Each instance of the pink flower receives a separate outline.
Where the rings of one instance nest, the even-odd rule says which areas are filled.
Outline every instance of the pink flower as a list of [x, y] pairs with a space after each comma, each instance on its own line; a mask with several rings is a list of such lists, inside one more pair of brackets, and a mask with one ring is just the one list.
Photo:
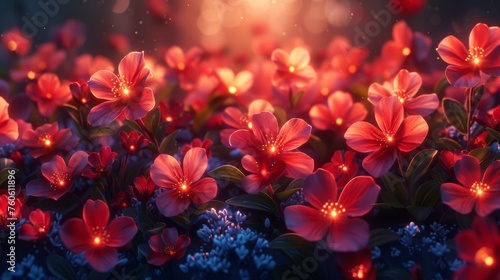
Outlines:
[[29, 241], [37, 240], [41, 238], [50, 232], [51, 222], [51, 212], [48, 211], [44, 213], [41, 209], [37, 209], [29, 214], [29, 219], [30, 223], [27, 223], [21, 226], [19, 233], [19, 239]]
[[59, 156], [55, 156], [51, 161], [42, 164], [41, 171], [44, 178], [35, 179], [29, 182], [26, 187], [27, 196], [45, 197], [57, 200], [71, 189], [74, 179], [80, 175], [87, 164], [87, 153], [82, 151], [78, 151], [71, 156], [67, 165], [63, 158]]
[[176, 216], [185, 210], [189, 205], [191, 201], [196, 204], [203, 204], [213, 199], [217, 193], [217, 184], [213, 178], [206, 178], [200, 179], [206, 170], [208, 162], [206, 151], [202, 148], [192, 148], [185, 155], [182, 168], [174, 157], [166, 154], [162, 154], [157, 157], [150, 169], [150, 175], [154, 183], [165, 190], [157, 197], [156, 202], [158, 209], [164, 216], [169, 217]]
[[72, 218], [65, 222], [59, 230], [59, 234], [64, 246], [74, 253], [84, 253], [85, 258], [93, 269], [99, 272], [106, 272], [112, 269], [118, 263], [118, 252], [116, 248], [122, 247], [128, 244], [133, 238], [137, 232], [137, 227], [134, 221], [131, 217], [118, 217], [112, 220], [108, 223], [110, 214], [109, 209], [106, 203], [100, 200], [92, 200], [88, 199], [83, 208], [83, 219]]
[[72, 134], [70, 129], [66, 128], [66, 129], [59, 130], [58, 123], [56, 122], [52, 124], [45, 124], [35, 129], [36, 130], [29, 129], [22, 135], [22, 145], [30, 149], [29, 150], [30, 155], [36, 158], [46, 159], [55, 154], [68, 151], [75, 147], [78, 143], [78, 138]]
[[100, 70], [107, 70], [113, 72], [114, 70], [114, 66], [112, 62], [106, 57], [98, 55], [94, 57], [89, 54], [85, 54], [78, 56], [75, 60], [74, 75], [81, 79], [83, 79], [86, 81], [95, 73]]
[[500, 161], [496, 161], [488, 166], [482, 176], [480, 163], [474, 156], [464, 155], [461, 159], [456, 162], [454, 168], [456, 178], [460, 184], [450, 183], [445, 183], [441, 185], [441, 196], [444, 204], [449, 206], [456, 211], [462, 214], [469, 214], [475, 206], [476, 213], [483, 218], [488, 215], [493, 211], [500, 208], [500, 197], [497, 195], [500, 190]]
[[27, 80], [34, 80], [38, 78], [43, 73], [48, 71], [55, 72], [63, 62], [66, 57], [66, 52], [62, 50], [58, 50], [54, 43], [46, 43], [37, 47], [37, 52], [29, 57], [24, 57], [21, 61], [20, 69], [14, 69], [10, 70], [10, 76], [14, 82], [23, 82]]
[[339, 187], [344, 187], [347, 182], [349, 181], [357, 174], [358, 168], [355, 162], [353, 161], [355, 156], [355, 151], [346, 151], [343, 158], [341, 151], [335, 151], [331, 158], [331, 162], [325, 164], [321, 167], [333, 174]]
[[222, 112], [221, 116], [223, 122], [231, 128], [223, 129], [220, 133], [221, 137], [221, 141], [225, 146], [230, 147], [229, 142], [229, 138], [232, 133], [239, 129], [246, 129], [251, 130], [254, 125], [250, 122], [250, 118], [255, 114], [260, 113], [265, 111], [273, 113], [274, 112], [274, 108], [271, 103], [262, 99], [258, 99], [251, 102], [248, 108], [248, 113], [246, 114], [242, 112], [242, 111], [235, 107], [228, 107]]
[[322, 130], [330, 129], [338, 133], [343, 133], [349, 126], [355, 122], [364, 120], [368, 112], [363, 104], [359, 102], [353, 103], [351, 95], [347, 92], [337, 91], [328, 97], [327, 103], [328, 105], [319, 104], [312, 107], [309, 112], [309, 117], [310, 115], [312, 125], [316, 128]]
[[59, 46], [65, 49], [77, 49], [82, 46], [85, 41], [85, 37], [86, 29], [85, 24], [79, 21], [73, 19], [69, 19], [57, 30], [56, 35], [56, 40]]
[[165, 55], [165, 59], [166, 63], [169, 68], [168, 78], [172, 79], [179, 83], [182, 89], [187, 90], [192, 90], [194, 87], [198, 79], [198, 65], [201, 59], [203, 53], [202, 49], [196, 47], [192, 48], [185, 54], [181, 48], [177, 46], [173, 46], [166, 51]]
[[211, 154], [211, 147], [213, 143], [210, 139], [206, 139], [202, 141], [198, 138], [196, 138], [192, 140], [190, 144], [187, 144], [182, 147], [181, 151], [180, 151], [182, 155], [185, 155], [189, 150], [193, 148], [198, 147], [205, 149], [207, 156], [207, 158], [210, 158]]
[[134, 186], [129, 187], [129, 193], [130, 193], [139, 201], [144, 203], [148, 201], [154, 194], [154, 192], [157, 187], [154, 183], [150, 177], [146, 179], [145, 177], [141, 175], [141, 176], [135, 178], [134, 181]]
[[[285, 174], [286, 168], [286, 164], [284, 161], [277, 159], [279, 160], [270, 159], [266, 157], [254, 157], [250, 155], [246, 155], [242, 158], [241, 163], [244, 169], [252, 174], [246, 176], [242, 179], [241, 184], [244, 190], [248, 193], [252, 194], [256, 194], [267, 186], [274, 181], [278, 180], [279, 178]], [[313, 172], [311, 170], [309, 173]]]
[[253, 83], [253, 76], [251, 72], [247, 71], [241, 71], [236, 76], [231, 69], [227, 68], [219, 68], [215, 70], [221, 82], [222, 92], [236, 95], [245, 93], [249, 90]]
[[288, 91], [290, 88], [303, 87], [313, 82], [316, 78], [316, 71], [309, 65], [310, 59], [309, 52], [303, 48], [297, 47], [289, 54], [284, 51], [285, 50], [278, 49], [274, 51], [271, 56], [272, 61], [277, 65], [277, 69], [272, 78], [273, 85], [279, 89]]
[[13, 52], [21, 56], [26, 55], [30, 51], [31, 45], [31, 41], [22, 34], [19, 28], [16, 27], [9, 30], [2, 34], [2, 43], [5, 49], [11, 52]]
[[131, 52], [122, 59], [118, 67], [119, 77], [107, 70], [100, 70], [92, 75], [88, 83], [91, 91], [95, 97], [106, 100], [102, 103], [92, 108], [88, 116], [88, 120], [91, 125], [101, 125], [109, 123], [116, 119], [122, 112], [127, 120], [135, 120], [143, 117], [155, 106], [155, 101], [153, 93], [151, 89], [144, 86], [147, 78], [150, 74], [150, 70], [145, 68], [144, 55], [142, 52]]
[[191, 242], [190, 238], [184, 234], [179, 236], [176, 228], [164, 228], [161, 233], [151, 236], [148, 243], [153, 252], [150, 253], [147, 258], [148, 263], [157, 266], [162, 266], [167, 262], [173, 259], [180, 259], [185, 253], [186, 249]]
[[113, 152], [109, 146], [105, 146], [100, 149], [99, 153], [95, 152], [89, 153], [88, 158], [88, 163], [90, 166], [90, 168], [83, 170], [82, 175], [87, 178], [94, 179], [104, 177], [106, 177], [110, 170], [117, 154], [117, 153]]
[[314, 166], [314, 160], [307, 155], [301, 152], [297, 152], [293, 151], [308, 141], [311, 133], [311, 126], [307, 124], [304, 120], [295, 118], [286, 122], [280, 130], [276, 117], [271, 112], [262, 112], [251, 117], [252, 131], [245, 129], [238, 130], [231, 134], [229, 139], [230, 145], [244, 153], [256, 157], [265, 157], [286, 163], [286, 171], [285, 176], [292, 178], [301, 178], [311, 173]]
[[13, 120], [9, 117], [8, 109], [9, 105], [3, 97], [0, 97], [0, 147], [4, 145], [10, 143], [14, 143], [18, 139], [19, 135], [19, 131], [17, 122]]
[[69, 82], [61, 83], [57, 75], [50, 73], [45, 73], [40, 76], [36, 84], [29, 84], [26, 89], [26, 92], [29, 98], [37, 103], [38, 109], [41, 115], [48, 118], [52, 116], [57, 108], [72, 99], [72, 97], [69, 86]]
[[371, 84], [368, 90], [368, 100], [374, 105], [378, 103], [382, 98], [392, 96], [397, 96], [398, 100], [402, 103], [406, 113], [410, 115], [418, 115], [425, 116], [429, 115], [436, 110], [439, 105], [439, 99], [435, 93], [429, 94], [422, 94], [417, 97], [415, 97], [422, 84], [422, 80], [420, 76], [417, 72], [410, 72], [405, 69], [399, 71], [392, 83], [386, 82], [383, 85], [376, 83]]
[[367, 243], [369, 238], [369, 227], [367, 222], [361, 219], [357, 218], [370, 212], [378, 196], [380, 189], [371, 176], [357, 176], [346, 184], [339, 197], [337, 186], [335, 179], [331, 173], [323, 169], [319, 169], [315, 172], [303, 179], [303, 190], [305, 199], [309, 202], [312, 207], [301, 205], [288, 206], [284, 211], [285, 221], [287, 228], [297, 233], [307, 240], [312, 241], [320, 241], [326, 234], [328, 246], [335, 251], [358, 251], [364, 247]]
[[69, 83], [69, 87], [74, 99], [84, 105], [92, 102], [95, 100], [86, 82], [74, 82], [70, 84]]
[[463, 43], [454, 36], [448, 36], [441, 41], [437, 49], [437, 51], [443, 60], [450, 65], [446, 69], [446, 77], [452, 86], [463, 87], [473, 87], [478, 84], [482, 75], [500, 76], [500, 45], [499, 41], [500, 37], [500, 30], [498, 26], [490, 27], [483, 23], [477, 23], [471, 31], [469, 38], [469, 49], [467, 50]]
[[17, 218], [17, 222], [18, 221], [22, 219], [23, 215], [22, 209], [24, 204], [24, 199], [20, 198], [15, 198], [14, 202], [15, 204], [14, 210], [14, 214], [12, 216], [12, 211], [9, 211], [9, 207], [13, 207], [9, 205], [9, 201], [10, 201], [7, 194], [2, 194], [4, 195], [0, 195], [0, 229], [4, 229], [6, 228], [8, 224], [12, 222], [13, 221], [7, 219], [12, 217]]
[[131, 132], [127, 134], [126, 132], [122, 131], [119, 133], [122, 144], [122, 148], [128, 153], [132, 155], [137, 155], [141, 150], [146, 148], [149, 144], [149, 140], [148, 140], [141, 134], [140, 134], [136, 131], [131, 131]]
[[479, 218], [477, 217], [473, 220], [472, 229], [464, 230], [457, 234], [455, 241], [457, 254], [459, 258], [467, 263], [454, 273], [454, 279], [459, 280], [475, 279], [480, 280], [498, 279], [500, 272], [500, 266], [497, 264], [500, 260], [500, 236], [498, 230], [498, 225], [492, 220]]
[[420, 116], [409, 116], [404, 119], [404, 113], [403, 106], [396, 96], [383, 98], [374, 107], [376, 121], [380, 129], [367, 122], [357, 122], [350, 126], [344, 135], [348, 146], [359, 152], [366, 153], [371, 153], [362, 162], [363, 168], [374, 177], [380, 177], [389, 170], [395, 161], [399, 152], [410, 152], [419, 146], [425, 138], [428, 132], [428, 126], [424, 119]]

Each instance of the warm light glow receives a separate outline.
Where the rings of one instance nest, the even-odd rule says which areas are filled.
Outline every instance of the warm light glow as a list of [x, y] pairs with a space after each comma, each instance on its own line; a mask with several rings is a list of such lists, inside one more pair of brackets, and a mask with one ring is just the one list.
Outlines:
[[341, 118], [337, 118], [335, 122], [336, 122], [337, 125], [341, 125], [343, 123], [343, 119]]
[[343, 171], [347, 171], [349, 169], [343, 164], [339, 166]]
[[479, 189], [477, 192], [478, 195], [482, 195], [483, 194], [483, 190]]
[[393, 140], [394, 140], [392, 136], [387, 136], [387, 141], [389, 142], [393, 142]]
[[181, 62], [177, 64], [177, 66], [178, 70], [183, 71], [185, 68], [185, 64]]
[[402, 52], [404, 56], [407, 56], [411, 53], [411, 49], [407, 47], [405, 47]]
[[130, 90], [126, 88], [124, 90], [123, 88], [123, 92], [126, 96], [127, 95], [130, 93]]
[[234, 94], [237, 92], [237, 88], [234, 86], [229, 86], [228, 89], [229, 93]]
[[10, 40], [7, 44], [7, 49], [10, 51], [15, 51], [17, 48], [17, 44], [14, 40]]
[[295, 67], [294, 66], [290, 66], [289, 68], [289, 72], [291, 73], [295, 72]]
[[479, 196], [483, 195], [485, 191], [490, 189], [490, 186], [484, 183], [480, 182], [474, 182], [470, 189], [470, 191], [474, 193]]
[[334, 210], [332, 211], [331, 212], [331, 216], [335, 218], [337, 216], [337, 212], [338, 211]]
[[182, 184], [181, 187], [182, 190], [186, 190], [187, 189], [187, 185], [186, 184]]
[[357, 71], [357, 67], [353, 65], [350, 65], [348, 68], [349, 73], [353, 74]]
[[36, 73], [32, 71], [29, 71], [27, 74], [28, 79], [32, 80], [35, 79], [36, 75]]
[[329, 94], [329, 89], [326, 87], [325, 87], [321, 89], [321, 94], [325, 96]]
[[473, 63], [474, 61], [474, 64], [478, 65], [480, 63], [480, 59], [478, 58], [474, 58]]
[[82, 98], [81, 101], [83, 104], [87, 103], [87, 99], [86, 98]]
[[46, 93], [46, 97], [47, 99], [51, 99], [52, 98], [52, 94], [50, 93]]
[[94, 243], [96, 244], [100, 244], [101, 243], [101, 239], [99, 237], [95, 237], [94, 239]]
[[494, 265], [495, 261], [494, 257], [493, 256], [493, 252], [491, 248], [486, 247], [482, 247], [476, 252], [475, 257], [475, 261], [476, 263], [481, 265], [490, 266]]
[[251, 130], [253, 127], [253, 126], [252, 122], [248, 122], [247, 126], [249, 127], [247, 128]]
[[276, 147], [274, 146], [272, 146], [270, 150], [272, 154], [273, 153], [276, 152]]
[[44, 143], [45, 143], [46, 146], [50, 146], [51, 145], [51, 141], [49, 139], [45, 139]]
[[135, 150], [135, 146], [134, 145], [130, 145], [130, 150]]
[[168, 116], [166, 118], [167, 123], [168, 122], [172, 122], [172, 117]]
[[365, 273], [364, 268], [365, 268], [363, 264], [362, 264], [358, 266], [351, 270], [353, 278], [362, 279], [365, 277]]
[[66, 183], [62, 180], [60, 180], [59, 183], [60, 186], [64, 186], [65, 184]]

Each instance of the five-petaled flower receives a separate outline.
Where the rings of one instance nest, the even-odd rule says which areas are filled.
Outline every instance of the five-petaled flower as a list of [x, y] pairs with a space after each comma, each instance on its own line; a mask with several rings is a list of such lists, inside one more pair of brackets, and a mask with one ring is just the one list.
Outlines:
[[157, 197], [156, 202], [158, 209], [164, 216], [169, 217], [176, 216], [185, 210], [189, 205], [191, 201], [197, 204], [203, 204], [213, 199], [217, 193], [217, 184], [213, 178], [206, 178], [200, 179], [205, 172], [208, 164], [206, 152], [203, 148], [192, 148], [186, 153], [181, 167], [175, 158], [166, 154], [162, 154], [157, 157], [150, 169], [150, 175], [155, 184], [161, 188], [166, 189]]
[[50, 124], [45, 124], [35, 129], [36, 130], [28, 129], [22, 136], [22, 144], [29, 149], [29, 154], [35, 158], [39, 158], [43, 160], [47, 159], [51, 156], [60, 152], [66, 152], [70, 150], [78, 144], [78, 138], [72, 134], [71, 130], [67, 128], [60, 130], [57, 122]]
[[149, 246], [153, 251], [147, 257], [148, 263], [157, 266], [161, 266], [167, 262], [173, 259], [180, 259], [185, 253], [187, 247], [191, 242], [190, 238], [184, 234], [179, 236], [176, 228], [164, 228], [161, 233], [151, 236], [148, 242]]
[[398, 100], [402, 103], [406, 113], [410, 115], [416, 115], [427, 116], [436, 110], [439, 105], [439, 99], [435, 93], [429, 94], [422, 94], [416, 97], [415, 97], [422, 84], [422, 80], [420, 76], [417, 72], [410, 72], [405, 69], [401, 69], [394, 79], [392, 83], [386, 82], [382, 85], [374, 82], [368, 89], [368, 100], [375, 105], [384, 97], [397, 96]]
[[87, 178], [94, 179], [103, 177], [107, 176], [107, 175], [111, 168], [117, 154], [117, 153], [113, 152], [109, 146], [105, 146], [100, 149], [98, 153], [94, 152], [89, 153], [88, 158], [88, 163], [90, 166], [90, 168], [86, 169], [82, 172], [82, 176]]
[[19, 239], [29, 241], [37, 240], [44, 236], [48, 233], [50, 233], [51, 227], [50, 228], [51, 222], [51, 212], [48, 211], [44, 213], [41, 209], [36, 209], [29, 214], [29, 219], [30, 223], [27, 223], [22, 226], [19, 231]]
[[339, 187], [344, 187], [346, 183], [352, 179], [357, 173], [358, 169], [357, 163], [353, 161], [356, 154], [354, 151], [346, 151], [343, 157], [341, 151], [336, 150], [331, 158], [331, 162], [329, 162], [323, 165], [322, 168], [328, 171], [333, 174], [336, 180]]
[[437, 51], [443, 60], [449, 64], [446, 69], [445, 74], [447, 79], [453, 86], [462, 87], [473, 87], [477, 85], [481, 79], [481, 75], [500, 76], [500, 28], [496, 26], [490, 27], [483, 23], [478, 23], [473, 28], [469, 36], [469, 49], [467, 49], [461, 41], [454, 36], [450, 35], [443, 39], [438, 46]]
[[462, 214], [469, 214], [475, 206], [476, 213], [481, 217], [485, 217], [495, 210], [500, 208], [500, 196], [497, 195], [500, 190], [500, 161], [496, 161], [488, 166], [482, 176], [481, 167], [478, 159], [469, 155], [464, 155], [461, 159], [456, 162], [454, 166], [455, 175], [460, 185], [455, 183], [445, 183], [441, 185], [441, 196], [444, 204], [446, 204], [456, 211]]
[[290, 54], [281, 49], [274, 50], [271, 56], [271, 60], [277, 65], [277, 69], [272, 78], [273, 85], [279, 89], [287, 91], [306, 86], [316, 79], [316, 72], [310, 64], [309, 66], [310, 59], [309, 52], [305, 49], [298, 47], [293, 49]]
[[240, 72], [236, 76], [231, 69], [227, 68], [217, 68], [216, 71], [217, 75], [220, 80], [221, 84], [221, 92], [237, 95], [246, 93], [249, 90], [253, 83], [253, 76], [251, 72], [245, 70]]
[[38, 197], [45, 197], [57, 200], [71, 189], [74, 179], [81, 174], [87, 163], [88, 154], [82, 151], [78, 151], [72, 155], [67, 165], [63, 158], [57, 155], [50, 161], [44, 163], [41, 167], [41, 171], [44, 178], [35, 179], [29, 182], [26, 187], [27, 195]]
[[371, 153], [362, 162], [363, 168], [374, 177], [380, 177], [390, 169], [395, 161], [399, 152], [410, 152], [419, 146], [425, 138], [428, 132], [428, 126], [422, 116], [413, 115], [405, 118], [403, 106], [396, 96], [382, 98], [374, 107], [376, 121], [380, 129], [367, 122], [357, 122], [348, 128], [345, 134], [345, 138], [348, 146], [359, 152], [366, 153]]
[[137, 200], [143, 203], [147, 202], [150, 198], [154, 196], [154, 193], [157, 187], [154, 183], [150, 177], [146, 179], [145, 177], [141, 175], [141, 176], [135, 178], [133, 182], [133, 186], [129, 186], [129, 193], [134, 196]]
[[334, 176], [329, 172], [323, 169], [319, 169], [315, 172], [303, 179], [303, 190], [305, 199], [310, 203], [312, 207], [301, 205], [295, 205], [287, 207], [284, 212], [286, 225], [288, 229], [293, 230], [307, 240], [312, 241], [320, 241], [326, 234], [328, 246], [333, 250], [338, 251], [358, 251], [364, 247], [367, 243], [369, 238], [369, 227], [367, 222], [357, 217], [367, 214], [372, 208], [378, 196], [380, 189], [371, 176], [359, 176], [354, 178], [346, 184], [339, 196], [336, 182]]
[[65, 82], [61, 83], [57, 75], [50, 73], [43, 73], [38, 79], [37, 83], [30, 83], [26, 88], [26, 92], [29, 98], [37, 103], [38, 110], [42, 116], [49, 118], [53, 115], [57, 108], [72, 99], [72, 95], [69, 86], [69, 82]]
[[146, 81], [151, 71], [145, 67], [144, 54], [141, 52], [131, 52], [122, 59], [118, 67], [119, 77], [107, 70], [98, 70], [89, 80], [88, 85], [93, 95], [100, 99], [104, 99], [104, 102], [92, 108], [88, 116], [88, 122], [92, 125], [103, 125], [111, 122], [123, 113], [127, 120], [135, 120], [143, 117], [155, 106], [155, 100], [151, 88], [145, 86]]
[[88, 199], [83, 208], [83, 219], [72, 218], [65, 222], [59, 230], [59, 235], [65, 247], [74, 253], [84, 253], [85, 258], [93, 269], [99, 272], [106, 272], [112, 269], [118, 263], [118, 253], [117, 249], [126, 245], [131, 241], [137, 232], [137, 227], [134, 220], [130, 217], [119, 217], [115, 218], [108, 224], [110, 212], [107, 204], [100, 200], [92, 200]]

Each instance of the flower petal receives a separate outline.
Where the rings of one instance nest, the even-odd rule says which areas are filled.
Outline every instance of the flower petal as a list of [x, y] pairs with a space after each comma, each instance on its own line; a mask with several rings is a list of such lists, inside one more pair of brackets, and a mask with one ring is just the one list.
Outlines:
[[376, 105], [374, 109], [375, 113], [375, 117], [376, 121], [382, 132], [387, 133], [395, 133], [399, 128], [404, 118], [404, 110], [403, 106], [396, 96], [392, 96], [381, 99]]
[[125, 107], [124, 111], [126, 119], [131, 120], [135, 120], [143, 117], [150, 111], [154, 108], [155, 104], [154, 93], [153, 95], [152, 89], [148, 87], [144, 87], [140, 95], [140, 100], [133, 102], [129, 102], [127, 106]]
[[397, 75], [394, 80], [394, 89], [397, 90], [405, 90], [405, 94], [407, 98], [411, 98], [417, 93], [420, 88], [422, 84], [422, 80], [420, 76], [417, 72], [411, 72], [411, 73], [407, 70], [406, 69], [402, 69]]
[[102, 125], [110, 123], [116, 119], [122, 112], [125, 108], [120, 101], [106, 101], [96, 106], [91, 109], [88, 116], [88, 120], [89, 124], [96, 126], [98, 125]]
[[135, 85], [143, 83], [149, 74], [149, 70], [143, 71], [145, 67], [144, 52], [130, 52], [120, 61], [118, 69], [121, 78]]
[[305, 239], [309, 241], [316, 241], [321, 240], [326, 233], [329, 227], [328, 220], [324, 218], [321, 212], [313, 208], [301, 205], [295, 205], [286, 207], [284, 211], [285, 221], [287, 228], [299, 234]]
[[[243, 153], [247, 154], [256, 155], [261, 149], [262, 145], [253, 133], [246, 129], [241, 129], [232, 133], [229, 138], [229, 144], [233, 147], [239, 150]], [[253, 127], [255, 128], [255, 124]]]
[[25, 241], [30, 241], [37, 240], [39, 236], [39, 232], [30, 224], [24, 224], [19, 230], [19, 234], [18, 238]]
[[249, 106], [248, 113], [249, 118], [255, 114], [266, 111], [269, 112], [273, 113], [274, 112], [274, 108], [271, 103], [263, 99], [259, 99], [252, 101]]
[[60, 156], [57, 155], [52, 158], [52, 160], [43, 164], [42, 163], [41, 170], [42, 174], [47, 180], [51, 180], [55, 174], [63, 174], [67, 173], [66, 163], [65, 163], [64, 159]]
[[412, 115], [419, 115], [424, 117], [429, 115], [435, 111], [439, 106], [439, 99], [435, 93], [430, 94], [423, 94], [415, 98], [408, 100], [404, 101], [404, 108], [407, 114]]
[[386, 173], [390, 169], [394, 163], [397, 155], [395, 149], [391, 148], [385, 148], [385, 147], [369, 155], [363, 160], [362, 165], [365, 170], [371, 175], [376, 178], [380, 177]]
[[482, 182], [486, 184], [490, 187], [492, 191], [499, 191], [500, 189], [500, 160], [497, 160], [488, 166], [485, 171]]
[[191, 184], [190, 188], [192, 201], [196, 204], [203, 204], [213, 199], [217, 194], [217, 186], [216, 181], [212, 178], [204, 178], [196, 182]]
[[347, 145], [353, 149], [359, 152], [366, 153], [373, 152], [378, 150], [382, 147], [380, 144], [379, 140], [385, 138], [382, 132], [371, 124], [367, 122], [356, 122], [349, 127], [344, 135]]
[[393, 95], [387, 88], [382, 85], [377, 83], [374, 83], [369, 86], [368, 91], [368, 99], [371, 103], [375, 105], [376, 104], [383, 98], [393, 96]]
[[358, 251], [365, 247], [369, 239], [369, 227], [367, 222], [358, 218], [350, 219], [340, 216], [336, 218], [331, 226], [329, 234], [327, 236], [327, 242], [329, 247], [335, 251], [346, 252], [354, 251]]
[[64, 246], [74, 253], [79, 253], [87, 250], [92, 243], [91, 237], [84, 223], [81, 219], [71, 218], [62, 225], [59, 229], [59, 235]]
[[88, 85], [92, 94], [97, 98], [107, 100], [116, 100], [117, 98], [114, 93], [112, 89], [115, 87], [114, 83], [120, 79], [113, 73], [107, 70], [99, 70], [91, 76], [90, 80], [88, 81]]
[[176, 254], [175, 255], [177, 259], [181, 258], [185, 253], [186, 249], [189, 245], [191, 242], [190, 238], [186, 235], [184, 234], [180, 236], [179, 237], [175, 245], [176, 250]]
[[83, 221], [84, 221], [88, 231], [90, 233], [94, 232], [95, 230], [99, 231], [103, 231], [106, 227], [108, 223], [110, 214], [109, 209], [107, 204], [101, 200], [94, 200], [88, 199], [83, 208]]
[[[280, 132], [277, 120], [273, 114], [269, 112], [261, 112], [261, 113], [253, 115], [251, 118], [253, 129], [253, 133], [258, 140], [262, 143], [267, 143], [267, 140], [270, 140], [271, 137], [277, 137], [278, 133]], [[231, 145], [233, 145], [232, 143], [231, 141]]]
[[477, 251], [481, 248], [484, 241], [480, 240], [477, 235], [473, 230], [464, 230], [457, 235], [455, 241], [457, 254], [459, 258], [467, 262], [475, 262], [475, 255]]
[[194, 182], [201, 178], [201, 177], [205, 172], [207, 168], [208, 162], [206, 152], [207, 151], [203, 148], [196, 147], [189, 150], [186, 154], [183, 161], [183, 170], [185, 176], [189, 182]]
[[242, 158], [241, 163], [243, 168], [247, 171], [253, 173], [259, 173], [260, 171], [259, 164], [255, 158], [253, 156], [249, 155], [246, 155]]
[[413, 150], [419, 146], [424, 140], [427, 135], [428, 131], [428, 126], [423, 117], [419, 116], [409, 116], [405, 118], [395, 136], [397, 143], [397, 148], [401, 151], [405, 152], [409, 152]]
[[442, 40], [438, 46], [437, 51], [443, 60], [447, 63], [453, 65], [463, 66], [467, 65], [465, 58], [467, 57], [468, 53], [463, 43], [458, 39], [454, 36], [451, 35], [446, 37]]
[[55, 190], [52, 188], [49, 181], [45, 179], [39, 178], [41, 179], [35, 179], [29, 182], [26, 187], [26, 193], [28, 196], [41, 197], [45, 197], [57, 200], [67, 192], [69, 191], [69, 188], [58, 188]]
[[312, 173], [314, 168], [314, 161], [311, 157], [304, 153], [300, 152], [285, 152], [287, 153], [282, 153], [278, 155], [279, 160], [283, 161], [286, 165], [286, 169], [285, 176], [291, 178], [301, 178]]
[[247, 193], [252, 194], [256, 194], [260, 192], [268, 183], [266, 179], [260, 174], [251, 174], [247, 176], [246, 176], [242, 179], [241, 184], [243, 188]]
[[461, 184], [467, 188], [470, 188], [476, 182], [481, 182], [481, 169], [479, 161], [475, 157], [468, 155], [464, 155], [460, 160], [456, 161], [454, 168], [455, 174], [457, 179]]
[[484, 191], [482, 194], [477, 196], [477, 198], [475, 208], [477, 215], [481, 217], [485, 217], [487, 216], [495, 210], [500, 209], [500, 196], [498, 196], [498, 192], [492, 191]]
[[334, 177], [331, 173], [324, 169], [320, 168], [312, 174], [305, 177], [302, 184], [304, 196], [307, 201], [314, 207], [320, 211], [326, 202], [337, 202], [337, 185]]
[[441, 195], [443, 203], [449, 206], [454, 210], [462, 214], [467, 214], [471, 212], [475, 203], [476, 199], [469, 189], [459, 185], [452, 183], [445, 183], [441, 185]]
[[107, 233], [110, 235], [109, 239], [110, 240], [106, 242], [106, 246], [113, 247], [120, 247], [124, 246], [132, 240], [137, 232], [137, 227], [134, 220], [130, 217], [117, 217], [111, 221], [107, 229]]
[[321, 104], [317, 104], [312, 107], [309, 112], [309, 115], [311, 119], [311, 122], [316, 129], [323, 130], [327, 130], [332, 123], [333, 123], [333, 119], [330, 113], [330, 110], [325, 105]]
[[167, 254], [162, 252], [151, 252], [147, 257], [147, 262], [152, 265], [159, 266], [161, 266], [172, 259], [173, 259], [174, 255]]
[[474, 87], [480, 80], [480, 74], [478, 69], [466, 68], [458, 67], [453, 65], [449, 65], [445, 71], [445, 75], [448, 80], [453, 86], [458, 87]]
[[248, 127], [242, 125], [241, 120], [246, 118], [245, 116], [238, 108], [234, 107], [227, 107], [221, 114], [222, 121], [227, 125], [234, 128], [238, 129], [242, 128], [246, 128]]
[[69, 174], [70, 178], [74, 178], [82, 173], [83, 170], [86, 166], [88, 162], [88, 155], [86, 152], [82, 151], [76, 151], [71, 157], [68, 163], [67, 172]]
[[345, 215], [352, 217], [358, 217], [364, 215], [370, 211], [375, 203], [377, 199], [378, 195], [380, 191], [380, 187], [376, 184], [372, 177], [368, 176], [358, 176], [349, 181], [344, 188], [341, 193], [339, 197], [338, 201], [346, 210]]
[[164, 228], [159, 236], [160, 236], [161, 239], [163, 244], [169, 246], [175, 246], [178, 240], [178, 232], [176, 228]]
[[354, 123], [358, 121], [361, 121], [365, 119], [368, 113], [366, 106], [359, 102], [357, 102], [353, 104], [353, 106], [348, 111], [344, 117], [344, 125], [347, 127]]
[[469, 38], [469, 47], [474, 47], [474, 46], [483, 48], [487, 45], [489, 38], [489, 26], [483, 23], [477, 23], [473, 28], [470, 33]]
[[114, 268], [118, 261], [118, 253], [116, 249], [108, 247], [98, 247], [90, 246], [85, 252], [85, 257], [91, 267], [95, 270], [102, 273], [107, 272]]
[[347, 92], [340, 91], [336, 91], [328, 97], [328, 101], [327, 99], [329, 109], [331, 113], [330, 114], [335, 121], [337, 118], [344, 119], [347, 113], [353, 105], [353, 102], [351, 94]]
[[162, 188], [173, 188], [178, 182], [178, 178], [182, 178], [184, 174], [179, 164], [175, 158], [170, 155], [165, 154], [161, 154], [155, 159], [153, 164], [150, 169], [150, 175], [152, 179], [155, 184]]
[[184, 195], [181, 199], [176, 191], [171, 190], [167, 190], [158, 195], [156, 200], [156, 204], [161, 214], [166, 217], [172, 217], [177, 215], [183, 212], [189, 206], [190, 202], [190, 198]]
[[277, 137], [278, 141], [281, 141], [283, 147], [281, 148], [285, 151], [289, 151], [298, 148], [309, 140], [311, 133], [311, 126], [307, 124], [303, 119], [293, 118], [286, 122], [281, 129]]
[[305, 67], [309, 64], [310, 58], [309, 53], [306, 49], [299, 47], [295, 47], [291, 52], [288, 58], [289, 65], [293, 66], [297, 69], [301, 69]]

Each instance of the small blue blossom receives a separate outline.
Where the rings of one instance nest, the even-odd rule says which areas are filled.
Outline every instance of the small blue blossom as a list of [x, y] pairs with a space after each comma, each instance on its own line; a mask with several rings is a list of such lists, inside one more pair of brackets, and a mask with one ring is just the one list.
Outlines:
[[429, 252], [431, 252], [435, 255], [439, 257], [443, 256], [446, 252], [447, 253], [451, 251], [449, 249], [445, 244], [437, 243], [433, 246], [431, 245], [429, 249]]

